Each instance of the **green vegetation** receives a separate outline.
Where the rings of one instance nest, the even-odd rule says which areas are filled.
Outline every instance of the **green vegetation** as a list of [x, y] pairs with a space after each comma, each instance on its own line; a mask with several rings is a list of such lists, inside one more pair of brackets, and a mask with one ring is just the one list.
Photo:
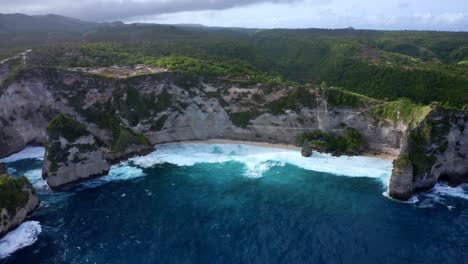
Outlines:
[[105, 129], [111, 131], [112, 135], [112, 139], [111, 146], [113, 151], [124, 151], [129, 145], [138, 144], [149, 145], [148, 141], [144, 136], [136, 134], [129, 129], [123, 126], [121, 118], [127, 119], [130, 126], [137, 125], [142, 119], [165, 110], [171, 105], [172, 99], [172, 95], [165, 90], [158, 97], [148, 96], [142, 96], [137, 88], [130, 85], [135, 80], [129, 79], [124, 81], [116, 80], [111, 80], [116, 87], [124, 86], [124, 89], [114, 89], [113, 94], [114, 100], [104, 103], [97, 103], [86, 109], [81, 109], [85, 99], [83, 94], [79, 92], [72, 96], [70, 100], [76, 111], [80, 112], [90, 122], [95, 124], [101, 129]]
[[[71, 147], [62, 148], [59, 138], [62, 137], [66, 139], [72, 143], [76, 140], [81, 137], [90, 135], [89, 131], [86, 129], [85, 125], [77, 121], [71, 117], [66, 115], [62, 113], [59, 113], [50, 121], [47, 130], [47, 134], [49, 138], [47, 149], [47, 159], [51, 162], [50, 171], [53, 177], [55, 175], [58, 169], [59, 163], [67, 163], [69, 154], [69, 148]], [[97, 149], [97, 146], [92, 145], [88, 145], [86, 151], [89, 151], [89, 149]], [[80, 147], [80, 151], [85, 151], [85, 146], [81, 145], [77, 145]]]
[[129, 147], [133, 145], [149, 145], [149, 141], [142, 135], [139, 135], [135, 133], [129, 129], [121, 127], [120, 128], [118, 134], [114, 134], [114, 140], [112, 144], [112, 150], [116, 152], [120, 152], [124, 151]]
[[229, 113], [230, 118], [234, 125], [235, 125], [238, 127], [245, 128], [250, 124], [250, 120], [254, 119], [261, 115], [261, 113], [257, 112], [238, 112], [236, 113]]
[[409, 157], [414, 167], [414, 174], [417, 175], [422, 176], [426, 173], [430, 173], [432, 167], [436, 159], [436, 155], [444, 153], [446, 151], [448, 143], [447, 136], [450, 129], [450, 117], [445, 117], [441, 119], [434, 119], [424, 120], [420, 125], [410, 132], [410, 146]]
[[27, 203], [29, 199], [29, 193], [27, 189], [30, 189], [32, 193], [35, 193], [35, 190], [26, 177], [14, 178], [4, 174], [0, 176], [0, 208], [7, 208], [8, 213], [12, 215], [16, 213], [19, 208], [24, 207]]
[[344, 107], [350, 107], [354, 108], [361, 107], [367, 107], [371, 106], [376, 105], [384, 102], [374, 99], [373, 99], [363, 95], [347, 91], [337, 88], [330, 88], [326, 90], [327, 96], [327, 101], [329, 106]]
[[392, 102], [385, 103], [377, 106], [373, 109], [371, 113], [376, 121], [381, 121], [386, 119], [390, 120], [395, 123], [399, 121], [403, 122], [409, 126], [409, 128], [413, 128], [417, 126], [433, 109], [436, 105], [423, 106], [425, 105], [416, 104], [407, 99], [401, 99], [396, 101]]
[[[13, 15], [4, 18], [13, 21], [9, 25], [16, 25], [16, 21], [21, 21], [21, 26], [12, 27], [5, 31], [0, 44], [0, 56], [5, 57], [17, 51], [33, 47], [33, 52], [29, 55], [28, 64], [35, 66], [58, 67], [99, 67], [117, 64], [128, 65], [144, 63], [168, 68], [174, 72], [197, 77], [209, 78], [221, 76], [242, 78], [249, 84], [257, 83], [287, 85], [291, 83], [318, 84], [322, 82], [374, 98], [392, 100], [406, 97], [417, 103], [426, 104], [437, 101], [459, 107], [468, 102], [468, 33], [457, 32], [403, 31], [384, 31], [341, 29], [334, 30], [320, 29], [279, 29], [269, 30], [247, 29], [223, 29], [157, 25], [100, 24], [77, 21], [69, 22], [67, 18], [59, 17], [34, 18], [20, 15]], [[338, 102], [353, 103], [342, 99], [338, 98]]]
[[411, 163], [411, 161], [408, 155], [400, 155], [393, 161], [393, 165], [394, 169], [402, 171], [403, 170]]
[[342, 135], [337, 135], [323, 132], [319, 130], [309, 133], [305, 133], [299, 138], [298, 143], [301, 144], [305, 141], [309, 142], [312, 148], [318, 151], [322, 152], [333, 153], [339, 155], [344, 153], [349, 154], [357, 154], [361, 152], [364, 145], [365, 144], [361, 134], [356, 129], [352, 128], [346, 128]]
[[[150, 145], [148, 141], [143, 135], [139, 135], [135, 133], [129, 129], [122, 126], [118, 116], [114, 114], [115, 111], [112, 105], [108, 104], [106, 105], [101, 105], [102, 108], [92, 108], [85, 111], [84, 110], [84, 114], [89, 121], [95, 123], [99, 128], [104, 129], [110, 130], [112, 134], [112, 141], [111, 146], [112, 150], [118, 152], [127, 150], [126, 148], [134, 144]], [[124, 104], [120, 104], [128, 109]]]
[[89, 135], [90, 134], [86, 129], [85, 125], [64, 114], [60, 113], [51, 120], [49, 124], [47, 129], [47, 133], [51, 141], [52, 140], [58, 140], [60, 135], [69, 141], [74, 141], [80, 137]]
[[304, 87], [298, 87], [288, 93], [287, 96], [281, 98], [276, 101], [272, 102], [269, 106], [269, 108], [272, 114], [277, 115], [283, 114], [285, 110], [298, 110], [302, 107], [307, 107], [312, 108], [316, 107], [316, 97], [312, 90]]
[[10, 85], [13, 81], [17, 79], [26, 71], [27, 67], [23, 64], [19, 62], [15, 63], [14, 63], [9, 70], [8, 74], [2, 79], [4, 80], [0, 80], [0, 95], [2, 94], [4, 89]]

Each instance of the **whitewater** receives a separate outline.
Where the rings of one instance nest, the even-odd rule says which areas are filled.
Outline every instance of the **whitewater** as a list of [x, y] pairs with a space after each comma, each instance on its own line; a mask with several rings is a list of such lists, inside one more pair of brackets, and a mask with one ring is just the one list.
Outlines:
[[[215, 144], [181, 143], [161, 145], [151, 154], [133, 158], [119, 164], [112, 166], [108, 176], [81, 183], [73, 190], [69, 192], [52, 192], [42, 178], [40, 167], [28, 170], [22, 173], [28, 178], [38, 191], [41, 197], [42, 203], [39, 210], [62, 203], [75, 193], [86, 189], [102, 187], [107, 183], [136, 180], [148, 177], [157, 177], [157, 175], [148, 174], [148, 170], [165, 164], [169, 164], [179, 167], [191, 167], [202, 164], [210, 165], [235, 163], [242, 165], [240, 172], [242, 177], [253, 180], [260, 179], [272, 171], [289, 166], [308, 171], [325, 173], [330, 175], [357, 178], [369, 178], [380, 182], [383, 189], [387, 189], [392, 169], [392, 162], [388, 160], [358, 156], [350, 157], [346, 156], [336, 157], [326, 154], [315, 153], [309, 158], [302, 157], [299, 151], [293, 150], [237, 144]], [[0, 259], [7, 258], [16, 251], [33, 245], [41, 235], [42, 229], [40, 222], [35, 220], [26, 222], [0, 240]], [[431, 208], [438, 205], [446, 206], [449, 210], [453, 209], [452, 201], [445, 198], [468, 200], [468, 185], [453, 187], [440, 183], [433, 190], [413, 197], [409, 206], [414, 206], [418, 208]], [[38, 147], [27, 147], [22, 151], [1, 160], [0, 161], [6, 163], [11, 174], [17, 173], [11, 164], [31, 160], [42, 161], [45, 153], [44, 148]], [[119, 193], [120, 198], [125, 199], [128, 193]], [[145, 190], [146, 195], [152, 195], [153, 191]], [[289, 177], [286, 173], [280, 177]]]

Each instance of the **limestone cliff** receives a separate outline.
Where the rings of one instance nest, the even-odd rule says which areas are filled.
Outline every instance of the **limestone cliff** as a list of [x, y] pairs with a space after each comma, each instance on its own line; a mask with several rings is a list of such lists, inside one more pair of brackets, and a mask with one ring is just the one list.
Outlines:
[[104, 158], [102, 153], [96, 140], [86, 129], [84, 125], [62, 114], [58, 114], [51, 122], [47, 130], [47, 134], [48, 138], [46, 155], [43, 172], [43, 177], [52, 188], [56, 188], [62, 186], [81, 180], [92, 177], [104, 175], [109, 171], [110, 166]]
[[[33, 187], [25, 177], [23, 177], [16, 179], [10, 176], [3, 171], [0, 175], [0, 238], [3, 236], [9, 231], [20, 225], [30, 213], [32, 213], [39, 203], [39, 199]], [[1, 163], [0, 167], [4, 168]]]
[[450, 109], [444, 109], [439, 106], [435, 106], [427, 116], [419, 123], [415, 127], [408, 130], [405, 135], [399, 156], [394, 162], [394, 167], [390, 183], [389, 193], [391, 197], [398, 199], [405, 200], [409, 199], [416, 192], [432, 189], [438, 181], [445, 181], [453, 185], [457, 185], [468, 181], [468, 165], [466, 157], [468, 153], [468, 133], [465, 132], [468, 127], [468, 118], [467, 111]]
[[[28, 144], [43, 144], [47, 141], [46, 129], [49, 122], [57, 113], [63, 113], [84, 126], [90, 135], [77, 139], [65, 140], [65, 135], [49, 142], [48, 155], [55, 143], [61, 151], [70, 151], [84, 145], [97, 145], [97, 150], [81, 150], [84, 154], [76, 159], [69, 154], [59, 167], [64, 169], [62, 174], [80, 170], [70, 165], [81, 159], [82, 167], [91, 166], [87, 161], [104, 160], [108, 165], [135, 154], [145, 154], [153, 149], [149, 146], [161, 143], [190, 140], [221, 139], [243, 140], [303, 145], [298, 140], [306, 133], [319, 130], [330, 134], [341, 135], [351, 128], [362, 135], [364, 152], [398, 155], [404, 134], [416, 127], [431, 108], [409, 104], [404, 101], [385, 102], [334, 88], [308, 86], [294, 87], [270, 86], [220, 78], [207, 80], [202, 78], [196, 79], [170, 72], [124, 78], [114, 78], [71, 70], [37, 68], [28, 70], [6, 87], [0, 97], [0, 104], [4, 106], [0, 110], [0, 157], [16, 152]], [[432, 161], [440, 163], [434, 170], [437, 179], [456, 173], [461, 176], [466, 163], [456, 149], [466, 149], [467, 143], [463, 131], [449, 130], [444, 132], [448, 138], [447, 150], [442, 153], [435, 153]], [[45, 172], [51, 185], [105, 173], [104, 161], [94, 170], [89, 170], [86, 177], [78, 174], [72, 178], [52, 183], [51, 176], [54, 163], [48, 163]], [[412, 190], [417, 190], [423, 181], [419, 181]], [[420, 167], [413, 165], [417, 169], [420, 176]], [[410, 168], [402, 170], [408, 172]]]
[[[366, 150], [374, 152], [395, 152], [399, 146], [399, 141], [403, 130], [390, 124], [374, 125], [369, 110], [381, 102], [335, 89], [326, 89], [318, 87], [268, 87], [260, 85], [247, 86], [238, 82], [222, 80], [207, 82], [197, 81], [188, 83], [183, 81], [183, 77], [169, 73], [123, 79], [116, 79], [70, 71], [50, 69], [31, 69], [7, 87], [0, 99], [0, 104], [4, 105], [0, 112], [0, 156], [5, 156], [20, 150], [27, 144], [43, 144], [46, 140], [45, 130], [49, 121], [57, 113], [64, 113], [83, 123], [96, 138], [110, 146], [114, 140], [113, 129], [116, 125], [147, 137], [151, 144], [188, 140], [200, 140], [212, 138], [220, 138], [295, 144], [298, 137], [305, 132], [314, 131], [321, 128], [330, 132], [341, 132], [347, 127], [353, 127], [361, 132], [367, 143]], [[328, 100], [325, 105], [321, 100]]]

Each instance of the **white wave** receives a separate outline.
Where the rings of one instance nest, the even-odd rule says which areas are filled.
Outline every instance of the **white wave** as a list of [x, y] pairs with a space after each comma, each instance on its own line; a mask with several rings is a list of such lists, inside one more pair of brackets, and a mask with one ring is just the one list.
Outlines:
[[450, 204], [453, 201], [446, 198], [452, 198], [463, 199], [468, 200], [468, 183], [457, 187], [452, 187], [444, 183], [437, 183], [434, 188], [427, 192], [421, 193], [412, 197], [417, 197], [416, 206], [420, 208], [431, 208], [437, 205], [441, 205], [446, 206], [448, 210], [453, 210], [454, 206]]
[[45, 152], [45, 148], [43, 147], [36, 147], [28, 146], [21, 151], [12, 155], [9, 156], [2, 159], [0, 159], [0, 162], [8, 163], [10, 162], [14, 162], [19, 160], [30, 159], [36, 159], [43, 160], [44, 158]]
[[392, 198], [389, 194], [388, 188], [386, 191], [382, 193], [382, 195], [391, 200], [396, 202], [410, 204], [415, 204], [419, 202], [419, 198], [418, 197], [414, 195], [409, 199], [407, 201], [403, 201]]
[[146, 175], [141, 168], [130, 166], [126, 163], [122, 163], [122, 164], [114, 166], [112, 166], [108, 176], [101, 178], [106, 181], [126, 180], [138, 178], [146, 176]]
[[7, 257], [16, 251], [25, 247], [29, 246], [33, 244], [37, 241], [38, 237], [42, 230], [41, 226], [40, 226], [39, 222], [35, 221], [29, 221], [23, 223], [17, 228], [9, 233], [3, 238], [0, 241], [0, 259]]
[[102, 177], [92, 180], [81, 183], [80, 186], [86, 188], [91, 188], [103, 185], [103, 184], [108, 183], [112, 181], [117, 181], [128, 180], [142, 177], [146, 176], [146, 175], [141, 168], [136, 167], [128, 165], [128, 162], [123, 162], [119, 164], [112, 166], [107, 176]]
[[444, 183], [437, 183], [433, 189], [427, 194], [431, 195], [430, 194], [436, 195], [447, 196], [458, 198], [467, 199], [468, 201], [468, 184], [466, 184], [456, 187], [452, 187]]
[[299, 151], [271, 148], [234, 144], [171, 144], [159, 146], [156, 151], [146, 156], [129, 159], [132, 163], [144, 168], [148, 168], [158, 164], [168, 163], [180, 166], [191, 166], [198, 163], [222, 163], [230, 161], [235, 161], [245, 164], [247, 169], [245, 175], [249, 177], [258, 177], [272, 166], [284, 165], [286, 163], [291, 164], [309, 170], [353, 177], [365, 177], [380, 178], [386, 181], [391, 176], [392, 165], [391, 161], [381, 159], [358, 156], [354, 157], [343, 156], [338, 158], [327, 154], [314, 153], [312, 157], [308, 158], [303, 157]]
[[33, 169], [35, 170], [30, 170], [24, 173], [24, 175], [31, 183], [36, 189], [41, 190], [50, 190], [48, 185], [46, 181], [42, 177], [42, 169]]

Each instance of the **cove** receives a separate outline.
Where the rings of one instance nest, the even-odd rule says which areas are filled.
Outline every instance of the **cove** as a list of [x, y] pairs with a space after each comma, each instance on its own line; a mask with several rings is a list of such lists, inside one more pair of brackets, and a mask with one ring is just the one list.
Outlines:
[[22, 226], [0, 241], [0, 263], [277, 263], [462, 263], [468, 259], [468, 186], [454, 188], [439, 184], [431, 191], [414, 197], [411, 203], [395, 202], [385, 196], [392, 167], [390, 161], [363, 157], [334, 157], [316, 153], [310, 158], [304, 158], [296, 151], [231, 144], [172, 144], [161, 146], [154, 152], [146, 156], [134, 158], [113, 167], [108, 176], [83, 183], [65, 192], [51, 192], [41, 177], [43, 148], [31, 148], [3, 160], [12, 176], [26, 175], [38, 190], [42, 201], [41, 207]]

